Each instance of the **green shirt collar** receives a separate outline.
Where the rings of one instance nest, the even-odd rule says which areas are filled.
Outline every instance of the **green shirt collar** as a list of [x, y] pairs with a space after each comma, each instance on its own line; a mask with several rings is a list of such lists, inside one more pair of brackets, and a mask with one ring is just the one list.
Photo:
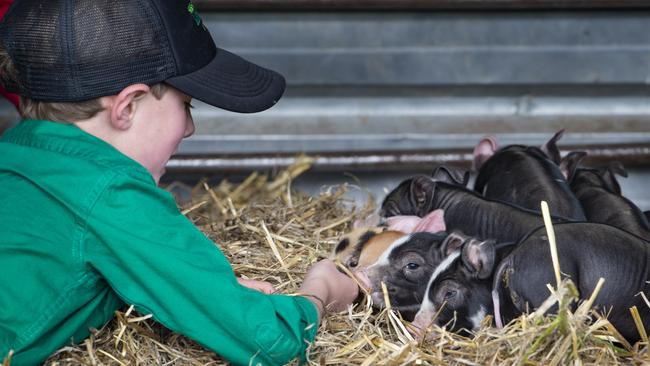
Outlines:
[[66, 123], [43, 120], [24, 119], [16, 126], [5, 132], [0, 141], [20, 145], [38, 148], [61, 153], [67, 155], [96, 160], [99, 164], [105, 164], [111, 168], [123, 169], [126, 173], [136, 178], [155, 183], [150, 173], [140, 164], [124, 154], [108, 143], [82, 130], [72, 123]]

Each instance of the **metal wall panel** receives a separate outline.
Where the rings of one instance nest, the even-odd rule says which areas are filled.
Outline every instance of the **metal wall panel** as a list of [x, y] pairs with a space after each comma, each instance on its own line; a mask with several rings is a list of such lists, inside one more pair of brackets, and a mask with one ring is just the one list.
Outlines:
[[[336, 157], [338, 166], [353, 157], [372, 166], [374, 159], [398, 166], [413, 153], [447, 159], [449, 149], [460, 151], [456, 158], [466, 162], [473, 145], [485, 134], [497, 134], [504, 143], [540, 144], [561, 127], [568, 131], [561, 144], [565, 149], [590, 147], [596, 154], [628, 156], [635, 163], [643, 162], [650, 140], [650, 15], [648, 10], [626, 11], [568, 11], [326, 12], [244, 12], [204, 13], [203, 17], [217, 44], [285, 74], [288, 83], [287, 92], [278, 105], [263, 113], [244, 115], [224, 111], [199, 104], [194, 113], [198, 132], [181, 146], [179, 158], [171, 162], [176, 167], [201, 165], [198, 155], [219, 157], [204, 164], [215, 167], [262, 164], [258, 157], [281, 154], [287, 157], [299, 152], [329, 154], [322, 164], [328, 164]], [[281, 161], [266, 159], [264, 165]], [[616, 144], [620, 149], [606, 149]]]
[[[414, 153], [426, 162], [429, 156], [466, 162], [472, 147], [484, 134], [497, 134], [504, 143], [540, 144], [561, 127], [568, 131], [561, 142], [563, 149], [589, 148], [603, 156], [626, 156], [635, 163], [646, 163], [650, 132], [650, 10], [636, 10], [456, 11], [218, 12], [204, 11], [200, 13], [218, 45], [285, 74], [288, 84], [286, 94], [276, 107], [259, 114], [237, 114], [195, 103], [196, 134], [181, 145], [178, 156], [169, 163], [172, 168], [246, 166], [241, 159], [323, 153], [340, 164], [351, 161], [401, 166]], [[16, 112], [7, 105], [0, 105], [0, 126], [17, 120]]]
[[195, 0], [194, 2], [200, 9], [207, 10], [300, 10], [343, 10], [350, 11], [387, 10], [391, 11], [398, 10], [433, 10], [450, 9], [454, 10], [465, 9], [539, 9], [543, 10], [554, 9], [588, 9], [599, 8], [603, 9], [640, 8], [647, 8], [650, 4], [644, 0], [434, 0], [323, 0]]
[[205, 14], [204, 19], [218, 44], [286, 74], [290, 86], [321, 85], [335, 86], [346, 85], [396, 86], [467, 85], [631, 84], [646, 85], [650, 77], [650, 11], [594, 11], [590, 12], [480, 12], [314, 13], [239, 13]]

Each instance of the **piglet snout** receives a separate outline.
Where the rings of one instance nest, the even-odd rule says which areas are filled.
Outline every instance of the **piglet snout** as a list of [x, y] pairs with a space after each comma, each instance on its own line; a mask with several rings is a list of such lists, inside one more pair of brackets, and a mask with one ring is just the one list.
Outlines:
[[417, 338], [420, 339], [424, 334], [425, 329], [431, 325], [435, 316], [435, 312], [430, 309], [425, 309], [421, 308], [416, 315], [412, 323], [413, 327], [409, 328], [410, 332]]
[[355, 270], [354, 274], [357, 279], [365, 289], [370, 290], [372, 287], [372, 285], [368, 275], [365, 269], [364, 270], [356, 271]]

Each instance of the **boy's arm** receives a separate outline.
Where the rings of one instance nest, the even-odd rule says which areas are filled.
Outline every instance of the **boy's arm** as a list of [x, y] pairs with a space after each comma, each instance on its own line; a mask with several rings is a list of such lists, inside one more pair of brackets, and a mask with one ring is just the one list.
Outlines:
[[151, 313], [155, 319], [174, 331], [184, 334], [236, 364], [284, 364], [297, 356], [304, 357], [306, 348], [313, 341], [318, 325], [317, 312], [313, 303], [301, 296], [269, 295], [239, 285], [230, 265], [219, 249], [179, 212], [170, 194], [154, 185], [118, 176], [96, 203], [87, 222], [88, 239], [85, 246], [86, 259], [107, 281], [112, 288], [126, 303], [135, 305], [142, 313]]

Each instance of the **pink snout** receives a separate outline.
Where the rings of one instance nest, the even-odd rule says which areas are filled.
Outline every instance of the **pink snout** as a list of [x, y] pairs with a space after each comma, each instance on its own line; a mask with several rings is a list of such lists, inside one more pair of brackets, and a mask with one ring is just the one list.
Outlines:
[[421, 308], [416, 315], [414, 321], [413, 319], [412, 325], [414, 329], [409, 329], [414, 336], [419, 339], [424, 335], [424, 330], [431, 325], [434, 319], [435, 313], [433, 310], [427, 309], [423, 309]]
[[355, 271], [354, 274], [357, 279], [362, 285], [365, 289], [370, 290], [372, 287], [372, 285], [368, 275], [365, 269], [359, 271]]

